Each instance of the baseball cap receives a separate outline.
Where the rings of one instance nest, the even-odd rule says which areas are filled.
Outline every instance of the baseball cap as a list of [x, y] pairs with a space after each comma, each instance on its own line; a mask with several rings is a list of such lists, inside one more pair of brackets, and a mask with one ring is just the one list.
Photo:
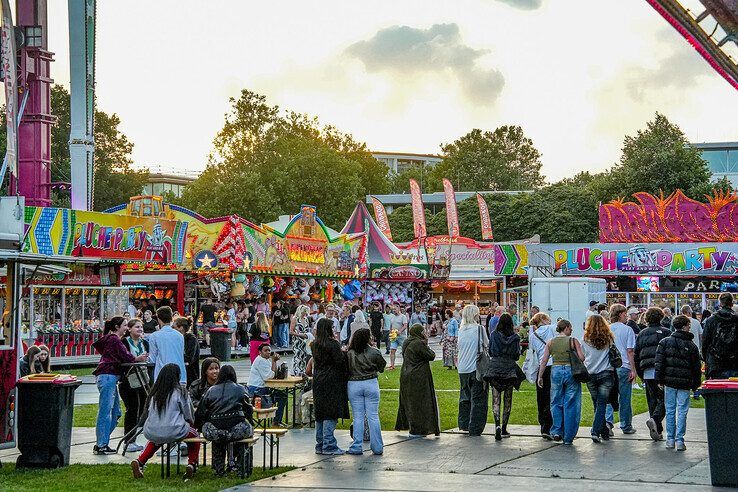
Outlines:
[[639, 314], [640, 312], [640, 310], [638, 308], [632, 307], [627, 310], [627, 315]]
[[589, 305], [590, 307], [594, 306], [598, 304], [598, 301], [593, 300], [591, 301], [590, 301]]

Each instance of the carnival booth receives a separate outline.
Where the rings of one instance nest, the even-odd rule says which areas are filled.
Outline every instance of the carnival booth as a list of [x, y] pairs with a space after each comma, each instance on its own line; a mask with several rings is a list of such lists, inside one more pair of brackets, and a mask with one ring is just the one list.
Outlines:
[[674, 313], [687, 304], [696, 312], [708, 309], [714, 312], [720, 292], [738, 292], [736, 277], [738, 266], [738, 209], [735, 195], [717, 194], [706, 204], [689, 199], [680, 190], [662, 199], [645, 193], [635, 194], [639, 203], [616, 201], [600, 206], [600, 243], [512, 245], [497, 245], [495, 249], [496, 272], [520, 283], [527, 277], [530, 267], [551, 275], [599, 277], [607, 280], [607, 302], [639, 307], [657, 306], [671, 308]]
[[265, 299], [270, 302], [277, 299], [322, 300], [354, 299], [361, 296], [361, 283], [354, 281], [367, 273], [363, 247], [364, 235], [339, 233], [327, 227], [317, 215], [315, 207], [303, 205], [296, 216], [284, 216], [274, 222], [258, 225], [235, 215], [209, 219], [182, 207], [165, 203], [158, 197], [134, 197], [128, 205], [122, 205], [109, 210], [114, 213], [156, 213], [161, 217], [186, 222], [188, 226], [182, 261], [163, 266], [135, 263], [124, 265], [122, 284], [134, 287], [132, 294], [143, 298], [159, 292], [176, 300], [173, 304], [182, 313], [199, 317], [199, 307], [205, 298], [210, 298], [217, 304], [232, 298]]
[[92, 343], [100, 336], [104, 319], [125, 314], [129, 303], [130, 288], [121, 285], [120, 268], [124, 262], [139, 261], [151, 264], [172, 263], [183, 256], [187, 223], [174, 220], [147, 218], [55, 208], [25, 207], [26, 231], [23, 246], [23, 253], [78, 259], [68, 267], [45, 273], [31, 272], [29, 284], [22, 290], [21, 309], [22, 338], [26, 344], [43, 344], [49, 346], [52, 357], [67, 357], [93, 355]]

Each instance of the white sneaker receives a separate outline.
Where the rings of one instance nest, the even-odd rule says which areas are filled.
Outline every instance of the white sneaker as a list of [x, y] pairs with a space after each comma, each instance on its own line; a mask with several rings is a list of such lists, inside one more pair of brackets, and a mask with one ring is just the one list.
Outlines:
[[674, 449], [675, 445], [675, 441], [673, 440], [667, 439], [665, 442], [665, 447], [668, 449]]
[[132, 442], [127, 445], [126, 452], [129, 453], [135, 453], [143, 450], [143, 446], [141, 446], [134, 442]]
[[676, 442], [676, 451], [686, 451], [686, 449], [687, 449], [685, 444], [683, 441], [680, 441]]

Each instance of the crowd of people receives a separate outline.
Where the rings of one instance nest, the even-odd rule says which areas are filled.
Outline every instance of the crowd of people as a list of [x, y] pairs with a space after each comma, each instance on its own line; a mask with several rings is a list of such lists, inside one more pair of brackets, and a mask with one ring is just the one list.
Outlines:
[[[141, 311], [143, 318], [114, 317], [106, 321], [103, 336], [93, 345], [101, 357], [95, 373], [99, 396], [94, 454], [113, 454], [109, 439], [121, 415], [120, 397], [125, 404], [124, 429], [127, 435], [141, 427], [149, 442], [144, 448], [131, 441], [126, 451], [141, 453], [131, 464], [134, 476], [142, 477], [144, 466], [162, 444], [201, 434], [213, 442], [214, 468], [217, 474], [227, 473], [225, 444], [253, 434], [251, 411], [255, 399], [277, 407], [276, 424], [281, 426], [288, 395], [267, 387], [266, 380], [285, 375], [288, 369], [271, 349], [280, 342], [290, 344], [294, 354], [289, 372], [310, 378], [316, 425], [316, 454], [363, 454], [363, 441], [368, 440], [373, 454], [384, 453], [379, 414], [380, 403], [379, 374], [395, 368], [397, 350], [401, 351], [400, 388], [395, 430], [408, 430], [411, 438], [440, 434], [440, 416], [430, 364], [437, 356], [428, 343], [430, 335], [440, 334], [444, 366], [459, 373], [458, 428], [470, 436], [481, 436], [487, 423], [490, 392], [496, 441], [512, 437], [508, 429], [514, 393], [526, 379], [535, 384], [538, 421], [542, 438], [572, 446], [580, 426], [582, 407], [582, 384], [586, 384], [594, 414], [589, 436], [598, 445], [613, 436], [616, 412], [622, 434], [635, 434], [632, 417], [632, 390], [638, 378], [644, 386], [648, 408], [647, 431], [652, 439], [680, 452], [686, 450], [685, 436], [690, 397], [699, 398], [703, 362], [707, 378], [738, 377], [738, 313], [729, 292], [719, 296], [720, 310], [698, 314], [685, 305], [675, 317], [670, 310], [653, 306], [643, 309], [615, 304], [607, 306], [593, 302], [588, 310], [581, 340], [574, 337], [572, 324], [566, 319], [555, 320], [535, 307], [519, 321], [515, 307], [493, 306], [483, 323], [477, 305], [457, 306], [442, 313], [373, 303], [365, 308], [357, 304], [296, 305], [256, 306], [252, 324], [236, 318], [235, 332], [247, 331], [238, 341], [250, 347], [251, 366], [247, 383], [239, 385], [234, 368], [210, 356], [200, 361], [200, 345], [190, 318], [176, 317], [169, 306]], [[20, 364], [22, 375], [49, 371], [49, 350], [42, 345], [29, 348]], [[346, 451], [340, 448], [334, 433], [339, 420], [352, 417], [352, 442]], [[196, 471], [198, 444], [189, 442], [187, 477]], [[147, 392], [142, 382], [150, 383], [146, 366], [153, 367], [151, 391]], [[147, 319], [156, 320], [157, 328], [147, 330]], [[214, 304], [203, 304], [203, 320], [209, 319], [206, 308]], [[527, 359], [522, 366], [518, 363], [524, 353]]]

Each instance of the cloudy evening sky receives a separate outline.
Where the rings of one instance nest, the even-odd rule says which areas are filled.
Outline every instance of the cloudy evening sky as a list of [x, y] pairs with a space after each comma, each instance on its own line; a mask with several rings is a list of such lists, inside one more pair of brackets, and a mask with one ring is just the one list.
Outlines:
[[[504, 124], [519, 124], [543, 154], [543, 172], [551, 182], [587, 169], [597, 171], [610, 167], [619, 157], [623, 137], [641, 128], [658, 110], [682, 127], [691, 141], [738, 141], [737, 95], [644, 0], [429, 0], [315, 1], [185, 0], [124, 1], [98, 1], [97, 50], [97, 107], [121, 115], [123, 130], [135, 144], [134, 159], [137, 165], [160, 165], [166, 168], [203, 169], [231, 97], [245, 87], [265, 95], [272, 104], [315, 115], [366, 142], [372, 150], [431, 153], [475, 127], [489, 130]], [[69, 86], [66, 1], [49, 1], [50, 50], [57, 54], [51, 71], [56, 82]]]

